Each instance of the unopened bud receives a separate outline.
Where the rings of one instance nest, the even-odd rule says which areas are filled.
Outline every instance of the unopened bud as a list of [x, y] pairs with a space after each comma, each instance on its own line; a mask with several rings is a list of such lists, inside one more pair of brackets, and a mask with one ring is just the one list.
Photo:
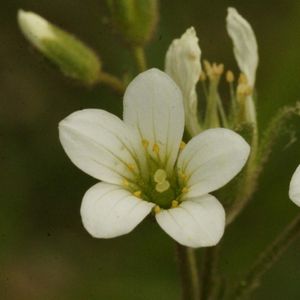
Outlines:
[[62, 30], [36, 14], [31, 12], [27, 12], [20, 10], [18, 13], [18, 19], [19, 25], [24, 35], [33, 45], [36, 48], [52, 62], [57, 65], [66, 76], [76, 79], [90, 85], [96, 82], [101, 68], [101, 64], [99, 59], [95, 53], [86, 45], [72, 35]]
[[155, 31], [158, 20], [159, 15], [158, 8], [158, 0], [106, 0], [112, 16], [113, 22], [118, 31], [121, 33], [126, 42], [132, 45], [137, 46], [142, 46], [150, 41]]

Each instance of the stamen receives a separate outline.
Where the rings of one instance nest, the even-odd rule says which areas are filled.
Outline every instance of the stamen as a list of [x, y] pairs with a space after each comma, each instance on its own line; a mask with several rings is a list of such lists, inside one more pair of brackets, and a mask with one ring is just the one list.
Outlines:
[[144, 139], [143, 138], [142, 143], [143, 146], [146, 150], [148, 148], [149, 142], [148, 140]]
[[185, 142], [181, 141], [180, 144], [179, 149], [182, 150], [185, 148], [186, 144]]
[[135, 167], [135, 165], [133, 164], [128, 163], [127, 166], [130, 171], [134, 171]]
[[169, 189], [170, 185], [169, 181], [165, 180], [156, 184], [155, 188], [157, 192], [162, 193]]
[[158, 144], [154, 143], [153, 147], [152, 148], [153, 152], [156, 152], [154, 153], [159, 154], [159, 149], [160, 151]]
[[235, 79], [234, 76], [233, 72], [230, 70], [229, 69], [226, 73], [226, 80], [228, 83], [232, 83], [234, 80]]
[[123, 186], [128, 187], [129, 185], [129, 183], [125, 178], [122, 183]]
[[142, 193], [139, 189], [138, 191], [136, 191], [132, 194], [135, 196], [139, 198], [140, 198]]
[[157, 205], [156, 205], [153, 210], [154, 210], [154, 214], [155, 212], [156, 214], [160, 212], [161, 210], [161, 208]]
[[157, 169], [154, 175], [154, 180], [156, 183], [160, 183], [166, 180], [167, 176], [167, 175], [166, 171], [162, 169], [158, 169], [158, 171]]
[[179, 203], [177, 200], [173, 200], [171, 204], [171, 207], [174, 208], [178, 207]]
[[238, 85], [237, 89], [237, 93], [238, 95], [243, 97], [244, 95], [244, 97], [249, 96], [252, 94], [252, 87], [246, 83], [242, 83]]
[[207, 77], [204, 71], [202, 71], [199, 78], [200, 81], [205, 81]]
[[186, 174], [181, 171], [179, 171], [179, 175], [183, 181], [186, 181], [188, 177]]
[[189, 191], [187, 187], [183, 187], [185, 188], [182, 188], [182, 193], [187, 193]]
[[248, 84], [248, 80], [246, 75], [243, 73], [241, 73], [239, 77], [238, 82], [240, 84]]

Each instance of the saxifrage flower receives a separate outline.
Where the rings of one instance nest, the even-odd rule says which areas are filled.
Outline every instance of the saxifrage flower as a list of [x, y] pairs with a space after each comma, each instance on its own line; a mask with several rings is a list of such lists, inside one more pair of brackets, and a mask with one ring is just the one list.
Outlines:
[[93, 236], [99, 238], [110, 238], [129, 233], [152, 211], [158, 223], [163, 230], [180, 244], [192, 247], [203, 247], [215, 245], [223, 235], [225, 224], [225, 212], [219, 201], [209, 193], [221, 187], [231, 180], [242, 168], [247, 160], [250, 148], [243, 138], [231, 130], [219, 128], [206, 130], [193, 138], [185, 145], [182, 141], [184, 126], [184, 112], [182, 94], [173, 80], [166, 74], [156, 69], [151, 69], [137, 76], [128, 86], [124, 96], [124, 108], [123, 121], [111, 113], [98, 109], [87, 109], [75, 112], [59, 123], [60, 140], [67, 154], [75, 165], [88, 174], [102, 181], [91, 187], [84, 196], [81, 208], [81, 214], [84, 227]]

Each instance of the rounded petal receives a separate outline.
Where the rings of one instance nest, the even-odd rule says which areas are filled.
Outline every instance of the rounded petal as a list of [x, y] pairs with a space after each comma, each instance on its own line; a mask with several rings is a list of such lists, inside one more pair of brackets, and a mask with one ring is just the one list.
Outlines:
[[181, 92], [173, 80], [166, 74], [156, 69], [151, 69], [137, 76], [128, 86], [124, 96], [124, 122], [137, 130], [140, 135], [140, 140], [146, 140], [148, 144], [148, 152], [153, 158], [160, 161], [160, 163], [170, 171], [174, 165], [178, 152], [181, 139], [183, 134], [184, 126], [184, 112]]
[[300, 206], [300, 164], [295, 171], [292, 177], [289, 188], [289, 196], [292, 201], [297, 205]]
[[223, 207], [215, 197], [211, 195], [205, 195], [200, 197], [187, 199], [180, 204], [177, 208], [173, 208], [159, 212], [156, 216], [157, 221], [163, 230], [175, 240], [182, 245], [195, 248], [213, 246], [217, 244], [223, 235], [225, 226], [225, 212]]
[[233, 42], [234, 50], [234, 54], [240, 69], [247, 77], [251, 86], [255, 84], [256, 71], [258, 64], [258, 49], [255, 35], [249, 23], [239, 14], [235, 8], [228, 8], [228, 13], [226, 21], [227, 23], [227, 30], [229, 35]]
[[116, 184], [120, 184], [125, 179], [134, 180], [136, 173], [142, 168], [142, 164], [139, 160], [143, 153], [142, 145], [139, 149], [134, 143], [134, 138], [124, 123], [117, 117], [105, 111], [96, 109], [88, 109], [79, 111], [73, 113], [59, 123], [59, 132], [60, 140], [65, 151], [75, 165], [88, 174], [100, 180]]
[[101, 182], [91, 187], [84, 196], [80, 210], [83, 224], [86, 230], [95, 238], [110, 238], [126, 234], [132, 231], [150, 212], [154, 204], [149, 202], [144, 201], [134, 196], [128, 191], [119, 186]]
[[206, 194], [220, 188], [230, 181], [233, 177], [237, 175], [245, 164], [250, 152], [250, 147], [242, 137], [236, 133], [234, 131], [222, 128], [217, 128], [213, 129], [208, 129], [192, 139], [189, 142], [183, 150], [179, 157], [177, 165], [178, 171], [183, 173], [188, 177], [187, 186], [188, 190], [187, 197], [195, 197]]

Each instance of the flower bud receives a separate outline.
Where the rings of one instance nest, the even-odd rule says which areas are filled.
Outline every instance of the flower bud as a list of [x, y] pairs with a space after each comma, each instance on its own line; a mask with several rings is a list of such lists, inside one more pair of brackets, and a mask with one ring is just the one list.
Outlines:
[[20, 28], [24, 35], [33, 45], [36, 48], [52, 62], [59, 67], [62, 72], [67, 76], [78, 80], [90, 85], [96, 82], [101, 68], [101, 64], [99, 59], [93, 51], [79, 40], [72, 35], [53, 25], [35, 13], [27, 12], [20, 10], [18, 13], [18, 20]]
[[192, 26], [178, 39], [173, 40], [166, 54], [165, 63], [165, 68], [166, 72], [177, 84], [180, 88], [183, 94], [186, 122], [186, 126], [189, 132], [194, 135], [200, 132], [198, 117], [196, 86], [196, 85], [200, 78], [202, 71], [200, 60], [201, 52], [195, 30]]
[[113, 22], [118, 31], [120, 32], [127, 43], [134, 46], [142, 46], [151, 40], [152, 37], [157, 25], [159, 13], [158, 12], [158, 0], [107, 0], [107, 3], [112, 15]]

